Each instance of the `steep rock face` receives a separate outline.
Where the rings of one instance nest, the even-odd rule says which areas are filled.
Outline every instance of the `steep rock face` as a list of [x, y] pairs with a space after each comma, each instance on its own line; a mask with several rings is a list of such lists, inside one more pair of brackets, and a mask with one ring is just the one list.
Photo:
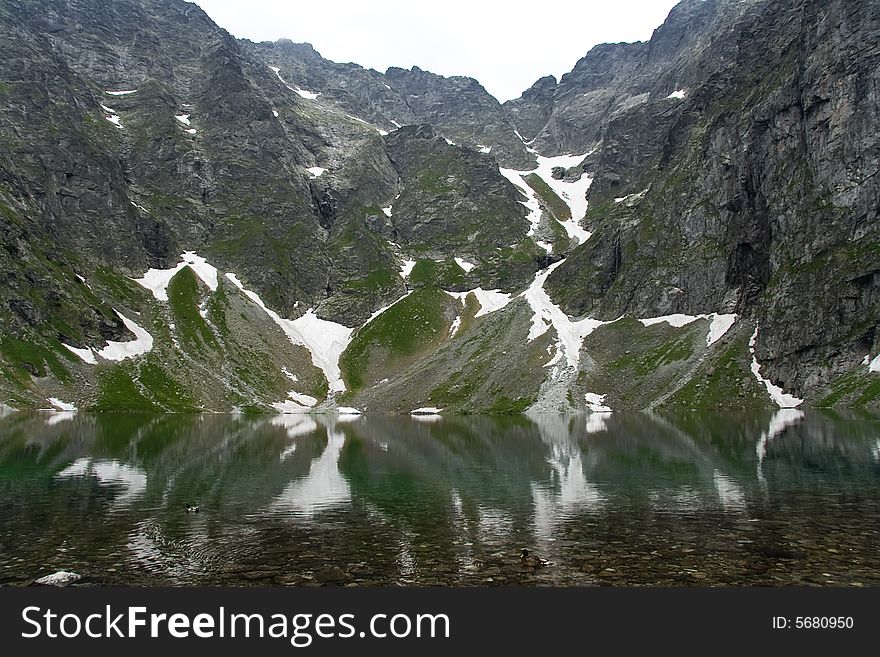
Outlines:
[[[151, 266], [172, 266], [183, 248], [194, 249], [238, 273], [284, 314], [293, 315], [332, 296], [338, 279], [331, 241], [346, 229], [347, 213], [389, 195], [396, 178], [376, 129], [345, 115], [324, 110], [292, 91], [193, 4], [168, 0], [124, 1], [116, 3], [83, 2], [9, 3], [2, 11], [10, 57], [4, 58], [7, 98], [17, 100], [5, 106], [10, 133], [19, 135], [17, 161], [9, 165], [10, 177], [28, 176], [17, 185], [37, 197], [34, 211], [82, 261], [81, 270], [100, 263], [137, 275]], [[307, 169], [319, 165], [332, 172], [319, 185]], [[32, 170], [21, 165], [32, 158], [40, 165]], [[338, 308], [340, 318], [349, 311], [344, 305]], [[45, 123], [37, 108], [46, 106]], [[360, 302], [372, 308], [376, 298]]]
[[596, 45], [552, 89], [547, 81], [540, 85], [541, 113], [547, 117], [544, 124], [538, 126], [534, 109], [522, 123], [518, 117], [529, 107], [535, 107], [535, 87], [519, 98], [505, 103], [505, 108], [520, 131], [542, 154], [582, 153], [599, 142], [605, 127], [613, 117], [647, 101], [690, 86], [696, 80], [701, 80], [728, 66], [736, 51], [738, 24], [742, 16], [754, 10], [766, 0], [735, 2], [725, 0], [685, 0], [672, 9], [665, 23], [657, 28], [649, 42]]
[[544, 101], [540, 114], [547, 117], [542, 125], [536, 123], [534, 109], [529, 121], [521, 124], [517, 121], [518, 114], [531, 104], [526, 95], [505, 105], [522, 134], [542, 153], [553, 154], [584, 152], [599, 140], [605, 118], [643, 92], [637, 87], [633, 90], [630, 75], [642, 65], [644, 44], [604, 44], [594, 47], [569, 73], [564, 75], [552, 91], [552, 106], [548, 108], [546, 103], [551, 91], [546, 84], [542, 94]]
[[[72, 162], [47, 161], [48, 181], [62, 172], [67, 180], [54, 195], [69, 199], [63, 212], [40, 211], [65, 238], [88, 261], [102, 251], [110, 251], [104, 261], [125, 266], [133, 273], [152, 265], [172, 264], [181, 242], [196, 246], [217, 229], [210, 203], [220, 203], [225, 219], [233, 205], [245, 213], [254, 203], [241, 197], [240, 191], [271, 187], [270, 178], [297, 164], [304, 150], [299, 143], [277, 144], [282, 133], [256, 83], [248, 78], [236, 42], [210, 22], [200, 9], [183, 2], [49, 3], [39, 9], [31, 3], [14, 3], [7, 7], [4, 25], [17, 25], [16, 31], [40, 44], [28, 57], [30, 66], [49, 59], [59, 60], [72, 89], [30, 74], [28, 82], [49, 98], [57, 98], [72, 109], [65, 115], [57, 103], [51, 107], [52, 129], [70, 138], [89, 130], [83, 141], [89, 151], [78, 157], [75, 144], [63, 143], [58, 156]], [[50, 134], [40, 132], [31, 108], [19, 107], [20, 112], [14, 120], [16, 131], [26, 135], [42, 161], [58, 146]], [[276, 213], [311, 214], [311, 200], [303, 171], [298, 188], [290, 189], [291, 206], [273, 207]], [[93, 175], [103, 182], [79, 185], [76, 179]], [[90, 214], [107, 224], [105, 228], [83, 219]], [[273, 155], [286, 147], [280, 162], [272, 163]], [[185, 38], [185, 27], [194, 29], [195, 38]], [[78, 185], [91, 190], [91, 195], [76, 192]], [[27, 187], [40, 189], [40, 181], [30, 181]], [[101, 235], [98, 250], [93, 247], [95, 235]], [[134, 92], [119, 95], [104, 90]], [[15, 166], [15, 175], [22, 174], [22, 166]], [[268, 162], [277, 168], [262, 168]]]
[[511, 120], [517, 127], [521, 135], [527, 140], [533, 140], [547, 123], [554, 109], [554, 99], [557, 86], [557, 79], [553, 76], [545, 76], [537, 81], [517, 99], [504, 103], [504, 109], [509, 113]]
[[310, 44], [282, 39], [276, 42], [253, 43], [246, 41], [241, 42], [243, 46], [268, 67], [277, 67], [279, 75], [289, 84], [308, 94], [318, 94], [321, 100], [338, 107], [344, 111], [374, 124], [387, 131], [393, 130], [399, 124], [411, 124], [418, 120], [401, 97], [391, 89], [381, 73], [355, 64], [341, 64], [324, 59]]
[[[128, 260], [136, 268], [162, 256], [174, 243], [166, 224], [138, 214], [126, 198], [126, 164], [111, 152], [117, 129], [103, 118], [95, 91], [53, 52], [45, 36], [32, 34], [7, 18], [16, 7], [4, 6], [0, 28], [0, 139], [4, 145], [0, 157], [0, 205], [3, 248], [0, 261], [4, 283], [0, 292], [0, 316], [4, 330], [1, 338], [7, 352], [40, 351], [40, 335], [33, 330], [40, 326], [42, 333], [80, 343], [90, 338], [117, 339], [127, 333], [120, 320], [76, 279], [74, 272], [82, 272], [80, 254], [87, 253], [97, 266]], [[46, 376], [46, 362], [55, 373], [62, 368], [51, 354], [24, 369], [35, 375]]]
[[428, 123], [436, 126], [443, 131], [448, 131], [453, 140], [461, 140], [464, 144], [489, 147], [499, 161], [506, 166], [527, 168], [533, 160], [513, 131], [513, 127], [499, 103], [474, 79], [465, 77], [446, 78], [414, 67], [409, 71], [392, 67], [384, 74], [389, 85], [402, 97], [420, 123]]
[[756, 353], [772, 379], [799, 393], [810, 393], [857, 366], [866, 353], [875, 351], [880, 253], [877, 249], [878, 171], [878, 77], [880, 13], [873, 3], [761, 2], [729, 26], [726, 37], [713, 44], [716, 65], [686, 88], [683, 99], [652, 96], [646, 103], [607, 118], [587, 218], [596, 235], [549, 278], [548, 287], [569, 313], [611, 318], [626, 313], [644, 316], [715, 311], [737, 312], [761, 328]]
[[106, 3], [99, 0], [49, 0], [39, 3], [11, 0], [5, 4], [6, 17], [27, 33], [44, 37], [51, 47], [78, 74], [106, 89], [132, 89], [145, 80], [157, 80], [172, 88], [174, 93], [183, 96], [191, 94], [200, 72], [198, 64], [200, 53], [204, 47], [224, 34], [197, 5], [180, 0]]
[[[126, 199], [126, 164], [111, 151], [118, 138], [115, 127], [102, 119], [99, 99], [92, 88], [52, 51], [45, 39], [2, 22], [4, 55], [0, 68], [3, 81], [2, 133], [5, 144], [3, 163], [5, 192], [10, 202], [26, 207], [58, 243], [74, 251], [95, 251], [98, 258], [118, 259], [127, 254], [135, 264], [148, 262], [148, 253], [161, 256], [168, 240], [167, 232], [148, 219], [141, 220]], [[88, 232], [81, 230], [84, 217], [102, 238], [96, 250]]]

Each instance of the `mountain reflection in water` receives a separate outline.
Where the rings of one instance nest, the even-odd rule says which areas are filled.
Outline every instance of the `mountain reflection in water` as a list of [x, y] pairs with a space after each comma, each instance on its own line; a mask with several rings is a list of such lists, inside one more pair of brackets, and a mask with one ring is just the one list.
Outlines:
[[[90, 584], [229, 584], [486, 585], [880, 584], [876, 561], [880, 532], [880, 425], [875, 417], [781, 410], [775, 413], [547, 415], [531, 417], [446, 417], [430, 422], [395, 416], [88, 415], [72, 413], [12, 414], [0, 420], [0, 584], [23, 584], [55, 570], [75, 570]], [[528, 546], [552, 565], [530, 573], [519, 568], [518, 553]], [[199, 504], [201, 513], [186, 514], [185, 504]]]

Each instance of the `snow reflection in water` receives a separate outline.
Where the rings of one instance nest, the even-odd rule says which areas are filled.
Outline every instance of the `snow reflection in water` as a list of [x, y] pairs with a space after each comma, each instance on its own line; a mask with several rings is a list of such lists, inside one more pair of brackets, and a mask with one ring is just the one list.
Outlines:
[[546, 460], [551, 469], [550, 485], [534, 482], [530, 485], [534, 502], [534, 525], [536, 537], [543, 541], [552, 541], [559, 524], [578, 511], [596, 511], [603, 502], [603, 496], [597, 487], [587, 479], [581, 449], [573, 441], [568, 425], [569, 418], [565, 416], [541, 414], [534, 417], [542, 440], [550, 448]]
[[351, 491], [347, 482], [339, 470], [339, 458], [346, 439], [343, 433], [335, 429], [333, 420], [330, 420], [327, 429], [327, 444], [322, 454], [311, 462], [309, 473], [305, 478], [290, 482], [269, 507], [274, 511], [280, 511], [310, 518], [317, 513], [351, 501]]
[[80, 458], [57, 474], [55, 478], [62, 479], [80, 477], [95, 477], [101, 486], [112, 487], [117, 487], [121, 490], [114, 498], [113, 507], [119, 507], [126, 506], [142, 495], [147, 489], [147, 473], [140, 468], [128, 465], [115, 460], [93, 460], [89, 458]]

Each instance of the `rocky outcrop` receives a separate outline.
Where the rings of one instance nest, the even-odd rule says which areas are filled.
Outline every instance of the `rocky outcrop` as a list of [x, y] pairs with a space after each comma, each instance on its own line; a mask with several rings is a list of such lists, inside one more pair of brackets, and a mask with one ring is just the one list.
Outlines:
[[512, 122], [517, 128], [522, 137], [529, 141], [534, 140], [547, 123], [551, 116], [554, 108], [555, 93], [557, 88], [557, 79], [553, 76], [545, 76], [537, 81], [517, 99], [506, 102], [503, 108], [509, 113]]
[[493, 159], [476, 151], [449, 144], [428, 125], [406, 127], [387, 137], [389, 157], [400, 177], [403, 192], [394, 204], [392, 217], [393, 237], [406, 246], [428, 254], [447, 257], [460, 256], [480, 260], [486, 254], [523, 239], [528, 229], [524, 208], [518, 201], [517, 192], [500, 173]]
[[[876, 352], [879, 253], [876, 248], [878, 225], [878, 136], [880, 99], [875, 91], [880, 52], [875, 45], [880, 28], [880, 12], [870, 3], [755, 2], [739, 15], [726, 2], [682, 3], [670, 19], [690, 10], [703, 12], [710, 27], [723, 17], [727, 28], [696, 57], [697, 44], [687, 47], [689, 26], [671, 19], [646, 48], [647, 60], [674, 56], [683, 98], [665, 98], [662, 77], [643, 103], [607, 116], [586, 220], [596, 235], [549, 278], [548, 287], [569, 313], [609, 318], [625, 313], [641, 316], [714, 311], [738, 313], [761, 328], [756, 353], [773, 380], [801, 394], [814, 392], [860, 364], [866, 353]], [[713, 61], [699, 74], [694, 62]]]
[[[730, 0], [684, 0], [673, 8], [664, 24], [657, 28], [649, 42], [605, 44], [596, 45], [553, 87], [545, 77], [519, 98], [505, 103], [505, 108], [522, 133], [539, 152], [548, 155], [585, 152], [600, 141], [604, 129], [613, 117], [647, 101], [692, 86], [694, 82], [708, 78], [718, 70], [728, 67], [737, 47], [738, 24], [746, 14], [754, 15], [765, 0], [734, 1]], [[539, 126], [533, 108], [539, 106], [547, 119]], [[527, 117], [522, 121], [518, 118], [524, 111]]]

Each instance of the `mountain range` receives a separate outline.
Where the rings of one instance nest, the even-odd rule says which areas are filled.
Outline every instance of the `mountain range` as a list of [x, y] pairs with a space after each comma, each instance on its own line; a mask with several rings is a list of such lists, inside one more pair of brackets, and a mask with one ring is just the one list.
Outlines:
[[647, 42], [596, 45], [562, 78], [543, 77], [516, 99], [500, 104], [473, 78], [439, 76], [418, 68], [377, 71], [326, 60], [309, 44], [238, 40], [212, 22], [198, 6], [181, 0], [5, 0], [0, 15], [0, 409], [127, 411], [495, 413], [787, 407], [876, 407], [880, 398], [880, 177], [880, 4], [867, 0], [682, 0]]

